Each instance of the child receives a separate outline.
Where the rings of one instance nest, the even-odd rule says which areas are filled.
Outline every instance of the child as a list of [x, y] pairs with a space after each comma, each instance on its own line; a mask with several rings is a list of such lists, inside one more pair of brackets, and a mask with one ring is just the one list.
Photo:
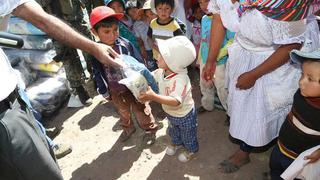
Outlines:
[[[201, 20], [204, 14], [204, 13], [201, 8], [200, 9], [199, 3], [197, 3], [193, 5], [192, 10], [193, 16], [188, 19], [188, 20], [192, 22], [192, 31], [191, 38], [194, 45], [196, 49], [197, 55], [198, 58], [199, 47], [200, 49], [201, 35]], [[198, 61], [197, 60], [196, 64], [199, 65]]]
[[143, 11], [148, 8], [150, 9], [150, 0], [146, 2], [145, 3], [142, 9], [138, 9], [140, 8], [140, 4], [137, 0], [137, 2], [128, 1], [126, 5], [126, 12], [134, 21], [133, 27], [133, 31], [138, 41], [141, 51], [142, 56], [145, 60], [145, 64], [147, 68], [151, 71], [155, 70], [157, 68], [156, 64], [153, 60], [152, 51], [152, 49], [148, 42], [147, 32], [149, 27], [150, 21], [148, 21]]
[[[226, 62], [228, 58], [227, 48], [233, 41], [234, 33], [227, 30], [218, 56], [216, 66], [215, 77], [212, 82], [212, 80], [207, 81], [200, 77], [200, 88], [202, 95], [201, 101], [201, 105], [198, 109], [198, 113], [206, 111], [212, 111], [214, 108], [215, 92], [215, 88], [216, 90], [221, 104], [226, 111], [227, 109], [227, 103], [226, 105], [227, 97], [227, 91], [225, 88], [225, 70]], [[206, 15], [202, 17], [201, 24], [201, 40], [199, 53], [198, 58], [200, 62], [200, 74], [202, 74], [202, 70], [207, 61], [208, 57], [209, 49], [210, 36], [211, 32], [211, 27], [213, 15], [212, 13], [208, 11], [208, 6], [209, 0], [199, 0], [199, 5], [202, 10]], [[213, 85], [214, 82], [215, 87]]]
[[[124, 14], [124, 15], [121, 19], [119, 25], [119, 30], [120, 36], [125, 38], [129, 40], [139, 52], [140, 50], [140, 48], [137, 40], [133, 32], [133, 23], [132, 19], [128, 16]], [[125, 11], [125, 4], [123, 0], [105, 0], [105, 4], [109, 7], [113, 9], [116, 13], [124, 13]]]
[[[94, 59], [93, 64], [94, 80], [96, 81], [99, 93], [103, 95], [107, 92], [107, 88], [109, 88], [113, 104], [117, 109], [120, 116], [121, 124], [123, 128], [123, 132], [120, 137], [123, 142], [130, 138], [130, 137], [135, 131], [134, 123], [131, 118], [131, 110], [134, 113], [140, 127], [146, 131], [144, 139], [150, 140], [154, 143], [157, 126], [152, 115], [148, 116], [144, 113], [144, 105], [136, 101], [132, 93], [125, 86], [118, 83], [119, 80], [123, 79], [122, 72], [118, 69], [101, 64], [98, 60]], [[90, 17], [90, 23], [92, 27], [92, 32], [97, 36], [98, 36], [101, 42], [110, 46], [119, 54], [123, 54], [130, 55], [137, 59], [142, 58], [134, 50], [134, 46], [127, 40], [119, 36], [119, 27], [118, 25], [120, 20], [123, 16], [123, 14], [114, 12], [111, 8], [104, 6], [100, 6], [92, 10]]]
[[[320, 144], [320, 133], [320, 50], [309, 53], [305, 53], [301, 51], [295, 50], [291, 52], [291, 59], [296, 62], [302, 63], [302, 75], [299, 82], [299, 88], [294, 95], [293, 104], [291, 111], [287, 116], [285, 121], [282, 125], [280, 131], [277, 144], [273, 150], [270, 159], [271, 176], [273, 180], [280, 179], [280, 175], [285, 171], [298, 155], [304, 151]], [[306, 156], [305, 159], [309, 159], [311, 163], [318, 161], [320, 158], [320, 148], [309, 156]]]
[[[275, 1], [261, 0], [252, 2], [247, 0], [248, 5], [242, 5], [237, 9], [239, 3], [235, 0], [231, 1], [219, 0], [211, 0], [209, 6], [214, 16], [212, 31], [217, 34], [211, 35], [210, 50], [216, 50], [220, 44], [221, 34], [224, 34], [225, 28], [237, 32], [234, 42], [228, 49], [229, 56], [226, 67], [226, 83], [228, 90], [227, 106], [230, 117], [230, 125], [229, 132], [231, 137], [240, 140], [240, 147], [230, 156], [219, 164], [221, 172], [226, 173], [231, 173], [237, 171], [244, 165], [250, 162], [250, 154], [256, 146], [256, 148], [265, 146], [278, 136], [279, 129], [290, 109], [292, 102], [292, 97], [297, 88], [297, 82], [299, 78], [299, 71], [293, 67], [288, 62], [290, 50], [301, 48], [303, 42], [307, 31], [305, 18], [311, 14], [314, 8], [306, 1], [293, 0]], [[216, 52], [211, 56], [209, 51], [209, 57], [205, 66], [203, 76], [206, 79], [212, 79], [216, 61]]]
[[175, 154], [177, 150], [180, 146], [184, 147], [184, 151], [177, 158], [182, 162], [188, 162], [198, 150], [197, 131], [197, 117], [194, 105], [194, 101], [192, 97], [190, 80], [187, 74], [187, 67], [195, 60], [196, 56], [195, 48], [190, 40], [184, 36], [177, 36], [166, 40], [158, 40], [159, 53], [158, 66], [160, 68], [154, 71], [154, 77], [158, 84], [160, 95], [156, 94], [149, 88], [147, 92], [141, 94], [139, 98], [142, 102], [149, 101], [154, 101], [162, 104], [163, 110], [167, 113], [167, 117], [169, 121], [169, 134], [171, 138], [171, 144], [167, 146], [166, 154], [171, 156]]
[[176, 18], [172, 17], [171, 15], [175, 8], [175, 1], [173, 0], [151, 0], [151, 10], [159, 16], [155, 19], [151, 21], [148, 32], [148, 36], [151, 40], [152, 38], [153, 55], [154, 59], [158, 59], [157, 47], [155, 45], [155, 40], [158, 39], [164, 39], [164, 40], [172, 37], [185, 34], [185, 26], [181, 21]]

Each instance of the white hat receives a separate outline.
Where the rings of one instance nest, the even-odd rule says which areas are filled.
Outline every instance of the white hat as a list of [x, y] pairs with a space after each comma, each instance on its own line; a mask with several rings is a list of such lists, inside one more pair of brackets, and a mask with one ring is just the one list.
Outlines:
[[190, 40], [187, 37], [183, 36], [176, 36], [166, 40], [156, 39], [159, 50], [160, 53], [166, 63], [170, 69], [171, 70], [176, 73], [180, 73], [187, 72], [187, 66], [189, 66], [195, 60], [196, 56], [196, 51], [194, 46]]

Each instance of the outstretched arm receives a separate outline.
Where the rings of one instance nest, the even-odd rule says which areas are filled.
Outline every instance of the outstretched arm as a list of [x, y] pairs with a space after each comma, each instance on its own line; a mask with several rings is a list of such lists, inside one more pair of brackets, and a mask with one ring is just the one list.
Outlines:
[[94, 42], [88, 39], [80, 34], [74, 30], [69, 26], [57, 18], [53, 16], [46, 13], [37, 2], [31, 1], [32, 2], [27, 2], [19, 6], [14, 10], [12, 14], [21, 18], [31, 23], [55, 39], [74, 48], [80, 49], [89, 53], [96, 57], [101, 63], [106, 64], [110, 64], [116, 66], [120, 65], [115, 61], [114, 62], [114, 57], [117, 57], [118, 55], [111, 47], [103, 44]]

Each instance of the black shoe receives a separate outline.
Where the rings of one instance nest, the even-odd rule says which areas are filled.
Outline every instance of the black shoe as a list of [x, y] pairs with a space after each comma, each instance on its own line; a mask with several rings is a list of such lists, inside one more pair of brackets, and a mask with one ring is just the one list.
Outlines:
[[92, 99], [90, 97], [88, 93], [83, 87], [84, 86], [80, 86], [76, 88], [75, 87], [76, 92], [79, 97], [80, 100], [82, 104], [86, 105], [90, 105], [92, 103]]
[[54, 127], [52, 128], [47, 128], [45, 129], [46, 133], [47, 136], [52, 139], [54, 138], [60, 133], [61, 129]]

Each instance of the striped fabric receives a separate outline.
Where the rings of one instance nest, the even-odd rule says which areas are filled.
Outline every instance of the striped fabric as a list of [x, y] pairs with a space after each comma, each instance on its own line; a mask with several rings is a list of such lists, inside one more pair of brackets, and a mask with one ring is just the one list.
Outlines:
[[[320, 1], [320, 0], [246, 0], [246, 2], [242, 3], [239, 8], [238, 11], [239, 15], [241, 16], [246, 10], [255, 8], [265, 15], [271, 18], [276, 20], [287, 21], [297, 21], [306, 18], [309, 13], [309, 9], [311, 8], [311, 5], [315, 5], [319, 7]], [[313, 8], [311, 12], [314, 12], [320, 8]]]

